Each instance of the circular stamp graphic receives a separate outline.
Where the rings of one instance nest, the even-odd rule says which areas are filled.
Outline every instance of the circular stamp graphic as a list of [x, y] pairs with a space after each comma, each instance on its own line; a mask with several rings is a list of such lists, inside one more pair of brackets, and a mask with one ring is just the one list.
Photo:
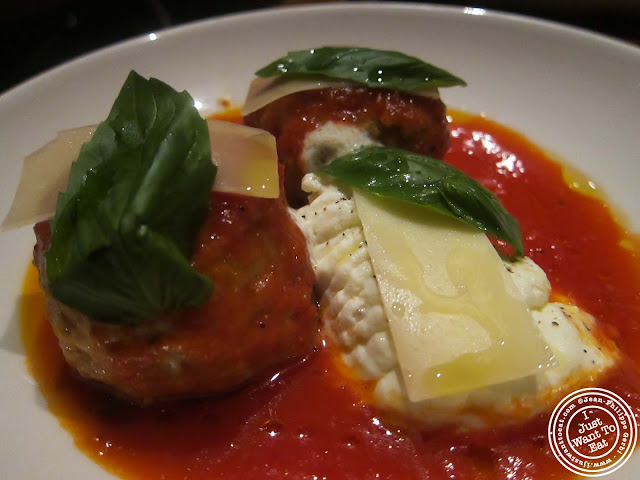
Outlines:
[[572, 472], [584, 476], [600, 476], [608, 474], [620, 468], [628, 459], [633, 452], [637, 438], [638, 427], [630, 406], [620, 397], [611, 391], [600, 388], [586, 388], [574, 392], [564, 398], [555, 408], [549, 422], [548, 437], [552, 452], [560, 463]]

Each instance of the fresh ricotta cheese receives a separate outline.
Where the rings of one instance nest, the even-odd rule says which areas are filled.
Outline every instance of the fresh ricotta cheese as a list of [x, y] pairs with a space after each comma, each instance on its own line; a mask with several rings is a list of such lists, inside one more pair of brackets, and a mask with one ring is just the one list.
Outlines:
[[343, 125], [332, 122], [327, 122], [311, 132], [306, 136], [301, 157], [301, 165], [304, 172], [312, 172], [324, 166], [337, 157], [350, 153], [354, 149], [367, 145], [380, 145], [366, 131], [354, 125]]
[[487, 420], [509, 422], [520, 420], [554, 404], [566, 391], [591, 382], [615, 362], [617, 356], [615, 348], [593, 336], [594, 319], [574, 306], [548, 302], [550, 285], [543, 271], [529, 259], [503, 265], [522, 295], [527, 306], [531, 310], [535, 326], [554, 354], [558, 365], [518, 379], [443, 397], [412, 402], [407, 391], [363, 229], [351, 191], [337, 186], [329, 177], [309, 173], [303, 178], [302, 189], [309, 194], [309, 205], [296, 210], [295, 216], [308, 241], [310, 255], [316, 275], [325, 330], [341, 349], [344, 362], [361, 378], [375, 381], [374, 399], [378, 406], [413, 418], [428, 424], [454, 423], [471, 428], [483, 425]]

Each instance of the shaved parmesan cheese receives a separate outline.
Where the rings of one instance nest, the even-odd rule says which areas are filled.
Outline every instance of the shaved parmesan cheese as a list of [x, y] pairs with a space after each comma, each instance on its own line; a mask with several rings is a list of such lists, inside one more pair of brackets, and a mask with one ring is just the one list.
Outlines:
[[[274, 137], [265, 131], [241, 125], [215, 120], [208, 120], [212, 157], [218, 168], [213, 190], [264, 198], [278, 198], [279, 192], [278, 161]], [[61, 131], [55, 139], [25, 158], [17, 191], [9, 211], [1, 225], [1, 230], [7, 230], [49, 219], [55, 214], [58, 193], [66, 190], [71, 164], [78, 158], [82, 145], [90, 139], [97, 126], [93, 125]]]
[[217, 165], [218, 169], [213, 189], [215, 191], [235, 193], [250, 196], [265, 198], [277, 198], [279, 194], [278, 162], [275, 137], [263, 130], [222, 121], [208, 120], [208, 124], [213, 161]]
[[[250, 114], [279, 99], [293, 93], [309, 90], [329, 88], [343, 88], [357, 86], [359, 85], [352, 82], [316, 77], [294, 79], [279, 77], [272, 77], [268, 78], [257, 78], [252, 81], [242, 111], [243, 116]], [[417, 95], [428, 97], [439, 98], [439, 93], [437, 88], [432, 88], [413, 92]]]
[[542, 338], [522, 297], [498, 255], [485, 234], [454, 219], [413, 206], [380, 199], [361, 192], [354, 192], [356, 207], [362, 223], [406, 389], [409, 399], [415, 402], [505, 382], [528, 376], [555, 364], [553, 354]]
[[2, 230], [7, 230], [38, 222], [52, 217], [55, 213], [58, 192], [66, 190], [70, 166], [77, 158], [84, 143], [89, 141], [97, 126], [93, 125], [61, 131], [56, 138], [38, 150], [25, 157], [17, 191], [10, 209], [1, 226]]

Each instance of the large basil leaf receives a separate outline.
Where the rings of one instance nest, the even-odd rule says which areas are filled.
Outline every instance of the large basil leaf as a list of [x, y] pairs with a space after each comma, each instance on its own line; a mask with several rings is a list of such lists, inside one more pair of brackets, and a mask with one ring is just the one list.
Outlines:
[[98, 321], [131, 324], [179, 307], [200, 305], [212, 292], [212, 281], [194, 270], [189, 261], [195, 237], [208, 212], [208, 198], [216, 173], [211, 157], [207, 125], [193, 105], [193, 98], [186, 92], [179, 93], [157, 79], [145, 79], [132, 71], [123, 86], [106, 120], [99, 125], [91, 140], [82, 147], [78, 160], [71, 167], [67, 190], [59, 195], [56, 214], [52, 222], [51, 246], [46, 253], [47, 277], [53, 297]]
[[495, 195], [461, 171], [442, 161], [399, 149], [373, 146], [369, 146], [357, 150], [334, 160], [319, 171], [333, 176], [343, 183], [356, 187], [382, 197], [387, 197], [434, 209], [447, 215], [458, 218], [499, 239], [503, 240], [513, 247], [517, 256], [523, 256], [524, 249], [519, 223], [506, 210]]
[[428, 88], [466, 85], [465, 81], [448, 72], [414, 57], [395, 51], [385, 51], [359, 47], [323, 47], [314, 49], [289, 52], [287, 56], [278, 59], [257, 71], [256, 75], [262, 77], [285, 76], [318, 76], [349, 81], [375, 88], [387, 88], [407, 91], [411, 92]]

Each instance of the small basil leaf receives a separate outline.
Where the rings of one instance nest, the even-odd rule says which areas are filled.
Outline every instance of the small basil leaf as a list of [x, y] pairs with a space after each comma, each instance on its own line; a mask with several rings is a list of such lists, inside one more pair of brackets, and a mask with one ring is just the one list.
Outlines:
[[82, 147], [78, 160], [72, 165], [66, 192], [60, 194], [52, 227], [51, 245], [46, 254], [47, 276], [51, 291], [55, 298], [96, 320], [112, 323], [135, 323], [176, 308], [201, 304], [213, 291], [210, 279], [198, 273], [189, 263], [195, 237], [208, 212], [208, 200], [216, 169], [212, 162], [206, 121], [201, 118], [188, 92], [179, 93], [157, 79], [147, 80], [131, 71], [106, 120], [99, 125], [91, 140]]
[[289, 52], [287, 56], [278, 59], [257, 71], [256, 75], [262, 77], [285, 76], [320, 76], [334, 79], [350, 81], [374, 88], [387, 88], [412, 92], [429, 88], [454, 86], [458, 85], [465, 86], [465, 81], [446, 71], [421, 60], [396, 51], [387, 51], [358, 47], [323, 47], [314, 49]]
[[434, 209], [442, 213], [462, 220], [496, 238], [503, 240], [513, 247], [517, 256], [521, 256], [525, 253], [519, 223], [506, 210], [495, 195], [461, 171], [442, 161], [399, 149], [371, 146], [362, 148], [334, 160], [318, 171], [331, 175], [342, 182], [382, 197], [387, 197]]

